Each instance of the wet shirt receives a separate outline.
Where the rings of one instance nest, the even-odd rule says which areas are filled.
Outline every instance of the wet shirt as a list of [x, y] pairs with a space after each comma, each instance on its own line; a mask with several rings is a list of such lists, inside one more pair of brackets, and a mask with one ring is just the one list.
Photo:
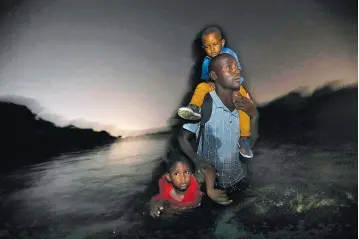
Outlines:
[[[211, 59], [209, 56], [206, 56], [202, 64], [202, 68], [201, 79], [205, 81], [208, 81], [209, 79], [209, 66]], [[226, 53], [232, 55], [236, 60], [238, 64], [238, 68], [242, 71], [242, 68], [238, 59], [238, 57], [236, 53], [232, 50], [229, 48], [223, 47], [221, 51], [221, 53]], [[241, 77], [241, 84], [243, 83], [244, 79], [245, 78]]]
[[[238, 143], [240, 135], [240, 128], [238, 123], [239, 119], [238, 111], [236, 110], [231, 112], [223, 103], [218, 96], [215, 91], [211, 91], [210, 94], [213, 100], [212, 107], [212, 113], [211, 117], [205, 126], [204, 135], [201, 137], [198, 148], [197, 153], [217, 170], [217, 180], [216, 185], [223, 188], [227, 188], [239, 182], [245, 175], [244, 168], [240, 160], [240, 156]], [[183, 128], [193, 133], [198, 137], [200, 127], [199, 123], [188, 123], [183, 126]]]
[[160, 193], [154, 197], [154, 200], [164, 200], [168, 201], [171, 205], [176, 207], [179, 208], [191, 208], [199, 206], [201, 200], [202, 194], [200, 190], [200, 186], [195, 178], [191, 175], [191, 179], [190, 184], [186, 192], [182, 201], [178, 201], [171, 196], [170, 193], [173, 188], [173, 185], [167, 181], [167, 180], [164, 174], [160, 179], [159, 181], [159, 185]]

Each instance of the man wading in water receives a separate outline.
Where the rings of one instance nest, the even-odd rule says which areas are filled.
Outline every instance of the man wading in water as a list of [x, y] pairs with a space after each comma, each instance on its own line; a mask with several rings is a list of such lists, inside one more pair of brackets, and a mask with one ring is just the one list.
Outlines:
[[[257, 129], [256, 125], [258, 113], [254, 102], [247, 98], [239, 96], [237, 92], [240, 88], [241, 84], [241, 73], [235, 58], [228, 54], [223, 53], [213, 58], [210, 64], [210, 79], [215, 83], [215, 90], [208, 93], [212, 100], [212, 111], [209, 119], [204, 128], [200, 127], [200, 123], [188, 123], [184, 125], [178, 137], [180, 146], [183, 151], [194, 163], [199, 171], [203, 172], [207, 195], [213, 200], [222, 205], [227, 205], [232, 202], [227, 195], [239, 189], [239, 183], [247, 174], [245, 166], [241, 161], [238, 143], [240, 136], [240, 128], [238, 122], [238, 110], [243, 110], [251, 117], [252, 131], [253, 138], [257, 136]], [[193, 149], [191, 145], [191, 141], [195, 137], [199, 140], [197, 154]]]

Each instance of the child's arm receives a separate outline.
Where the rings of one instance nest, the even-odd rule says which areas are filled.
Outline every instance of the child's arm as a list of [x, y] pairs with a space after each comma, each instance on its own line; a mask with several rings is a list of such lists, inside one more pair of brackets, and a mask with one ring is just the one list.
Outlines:
[[207, 58], [205, 58], [202, 64], [202, 67], [201, 80], [206, 81], [206, 82], [209, 81], [209, 66], [210, 60]]
[[163, 212], [165, 209], [166, 201], [161, 199], [158, 194], [156, 196], [152, 198], [150, 202], [150, 206], [149, 211], [150, 209], [150, 215], [155, 218], [155, 217], [159, 217], [161, 212]]
[[159, 193], [155, 196], [151, 198], [150, 203], [150, 215], [153, 217], [157, 217], [159, 216], [161, 212], [165, 210], [167, 205], [167, 200], [162, 197], [163, 194], [166, 186], [164, 176], [162, 176], [159, 180], [158, 185], [159, 183]]
[[150, 203], [150, 215], [153, 217], [159, 217], [162, 211], [163, 212], [165, 209], [165, 201], [155, 197], [152, 197]]

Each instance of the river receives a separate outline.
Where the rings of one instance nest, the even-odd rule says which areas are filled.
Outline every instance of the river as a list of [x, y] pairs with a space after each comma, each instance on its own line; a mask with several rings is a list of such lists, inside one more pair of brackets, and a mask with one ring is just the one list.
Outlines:
[[155, 219], [149, 217], [146, 204], [155, 191], [160, 159], [166, 145], [167, 137], [163, 137], [121, 140], [113, 144], [91, 150], [64, 154], [39, 164], [28, 165], [0, 175], [0, 197], [1, 201], [0, 238], [58, 238], [67, 239], [98, 238], [287, 238], [357, 238], [357, 191], [358, 187], [357, 154], [357, 144], [340, 145], [336, 150], [323, 147], [310, 148], [291, 144], [276, 146], [266, 142], [259, 144], [254, 152], [256, 156], [251, 160], [252, 183], [248, 190], [239, 196], [233, 205], [226, 207], [216, 206], [205, 200], [201, 208], [179, 215]]

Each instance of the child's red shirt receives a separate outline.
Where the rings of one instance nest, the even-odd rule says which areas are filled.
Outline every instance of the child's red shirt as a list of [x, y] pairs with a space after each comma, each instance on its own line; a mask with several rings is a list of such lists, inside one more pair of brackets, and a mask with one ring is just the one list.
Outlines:
[[199, 206], [202, 195], [202, 193], [200, 190], [200, 186], [195, 178], [191, 174], [190, 184], [187, 190], [184, 195], [184, 198], [180, 201], [178, 201], [171, 196], [170, 193], [173, 188], [173, 185], [167, 181], [167, 180], [164, 174], [160, 179], [159, 181], [159, 185], [160, 193], [153, 198], [155, 200], [166, 200], [172, 205], [176, 207], [183, 208], [188, 208], [195, 207]]

